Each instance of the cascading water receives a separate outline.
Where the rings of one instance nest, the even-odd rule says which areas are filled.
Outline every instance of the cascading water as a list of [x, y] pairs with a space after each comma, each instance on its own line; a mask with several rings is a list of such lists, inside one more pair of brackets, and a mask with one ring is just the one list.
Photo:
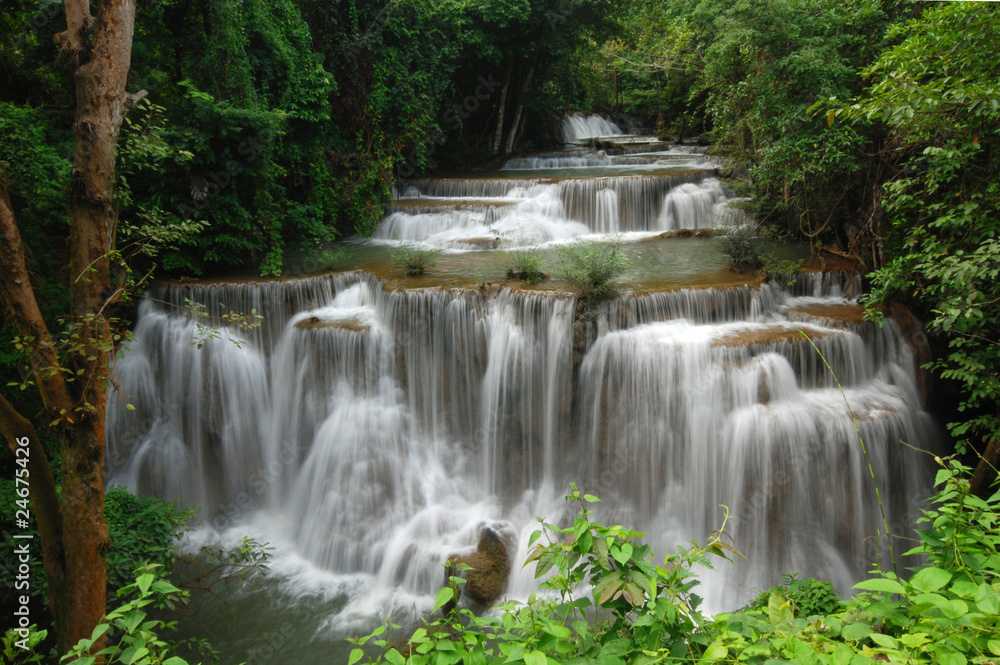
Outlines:
[[[120, 397], [109, 405], [107, 438], [110, 482], [199, 504], [210, 525], [234, 527], [280, 544], [279, 555], [329, 572], [344, 600], [321, 621], [342, 636], [390, 611], [409, 619], [432, 604], [446, 556], [472, 547], [483, 524], [510, 535], [522, 553], [535, 515], [562, 518], [561, 492], [574, 480], [606, 497], [602, 519], [621, 521], [647, 532], [660, 552], [719, 527], [721, 503], [732, 511], [731, 534], [749, 559], [706, 576], [711, 607], [731, 606], [790, 570], [833, 580], [844, 591], [874, 562], [864, 540], [880, 531], [879, 511], [852, 421], [833, 378], [799, 330], [813, 338], [839, 377], [862, 430], [892, 524], [900, 523], [926, 485], [922, 464], [900, 440], [921, 448], [933, 447], [933, 429], [916, 393], [912, 357], [897, 325], [846, 322], [836, 311], [857, 306], [842, 297], [845, 282], [821, 275], [806, 276], [791, 290], [773, 285], [667, 292], [609, 300], [584, 324], [575, 322], [575, 299], [564, 295], [512, 291], [384, 290], [380, 282], [362, 272], [260, 284], [161, 287], [143, 302], [135, 342], [115, 370]], [[179, 308], [188, 297], [213, 311], [261, 309], [267, 317], [260, 330], [227, 332], [196, 345], [198, 321]], [[531, 574], [515, 567], [507, 592], [527, 594], [532, 587]], [[278, 564], [294, 591], [296, 574]]]
[[[871, 537], [884, 532], [867, 465], [843, 396], [809, 338], [829, 361], [855, 412], [891, 526], [907, 525], [929, 484], [922, 457], [900, 443], [933, 450], [936, 430], [920, 404], [910, 349], [893, 321], [880, 328], [859, 317], [860, 280], [830, 273], [805, 274], [792, 284], [625, 293], [582, 315], [574, 296], [499, 288], [393, 290], [369, 273], [359, 271], [284, 281], [157, 286], [141, 304], [134, 342], [116, 366], [107, 419], [108, 481], [201, 507], [205, 523], [191, 541], [230, 543], [246, 534], [276, 546], [266, 607], [278, 602], [294, 620], [296, 662], [326, 662], [337, 641], [369, 630], [387, 615], [406, 623], [430, 611], [448, 556], [472, 551], [484, 526], [505, 537], [515, 559], [505, 595], [522, 599], [536, 589], [531, 567], [520, 569], [537, 515], [553, 523], [569, 518], [562, 496], [571, 481], [605, 498], [597, 518], [638, 528], [662, 554], [721, 525], [721, 503], [732, 512], [729, 531], [747, 559], [703, 575], [709, 609], [730, 609], [789, 571], [832, 580], [843, 593], [879, 558]], [[606, 152], [579, 150], [512, 160], [507, 169], [482, 178], [416, 179], [397, 184], [396, 199], [376, 233], [374, 243], [405, 240], [465, 251], [617, 233], [651, 233], [715, 225], [729, 196], [701, 149], [647, 143]], [[224, 313], [256, 311], [265, 317], [257, 329], [211, 328]], [[714, 241], [668, 239], [632, 245], [655, 266], [658, 243]], [[253, 618], [241, 640], [251, 645], [268, 622]], [[187, 300], [203, 305], [207, 320], [188, 311]], [[257, 604], [249, 615], [267, 617]]]
[[411, 179], [396, 186], [396, 202], [373, 236], [378, 241], [414, 241], [454, 250], [470, 250], [564, 241], [587, 235], [612, 235], [624, 233], [653, 233], [715, 226], [724, 216], [721, 211], [732, 197], [716, 177], [715, 162], [703, 154], [703, 149], [691, 146], [667, 146], [653, 142], [645, 144], [642, 152], [610, 156], [604, 151], [578, 151], [512, 159], [492, 177]]
[[576, 143], [591, 138], [623, 135], [624, 133], [617, 124], [599, 115], [587, 115], [580, 113], [573, 113], [564, 117], [560, 130], [563, 141], [567, 143]]

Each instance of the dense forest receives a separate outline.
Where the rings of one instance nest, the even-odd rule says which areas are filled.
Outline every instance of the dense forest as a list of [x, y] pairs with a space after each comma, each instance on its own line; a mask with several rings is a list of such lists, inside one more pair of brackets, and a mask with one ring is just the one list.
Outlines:
[[[1, 486], [6, 548], [0, 574], [5, 607], [16, 603], [15, 520], [19, 442], [32, 433], [32, 465], [44, 454], [52, 492], [43, 498], [31, 466], [33, 516], [45, 500], [63, 522], [39, 530], [106, 529], [87, 565], [103, 568], [82, 591], [66, 579], [94, 572], [31, 556], [32, 622], [47, 630], [33, 656], [4, 641], [3, 663], [54, 662], [84, 638], [68, 662], [88, 664], [110, 635], [126, 645], [100, 662], [179, 664], [163, 620], [146, 622], [145, 605], [174, 603], [178, 592], [160, 567], [178, 557], [173, 542], [191, 515], [152, 498], [88, 488], [77, 467], [103, 465], [103, 444], [79, 438], [84, 428], [103, 442], [103, 397], [109, 359], [128, 335], [140, 295], [154, 278], [288, 277], [322, 270], [329, 246], [340, 238], [371, 236], [405, 178], [499, 167], [508, 157], [558, 148], [562, 117], [579, 110], [631, 122], [672, 143], [701, 136], [762, 237], [849, 259], [865, 279], [867, 316], [877, 321], [903, 306], [923, 321], [931, 342], [934, 409], [947, 425], [953, 457], [940, 461], [939, 488], [922, 533], [926, 564], [907, 580], [885, 570], [857, 587], [864, 592], [848, 602], [829, 596], [820, 582], [793, 579], [742, 613], [706, 617], [698, 611], [694, 571], [712, 555], [734, 555], [721, 535], [654, 566], [634, 533], [590, 521], [590, 496], [572, 492], [582, 511], [563, 539], [533, 550], [552, 596], [493, 619], [455, 611], [395, 650], [354, 650], [350, 663], [367, 656], [391, 662], [627, 662], [990, 663], [1000, 658], [1000, 499], [994, 483], [1000, 456], [1000, 63], [996, 56], [1000, 14], [988, 2], [631, 0], [179, 0], [83, 3], [83, 46], [67, 48], [67, 8], [55, 1], [4, 0], [0, 23], [0, 214], [3, 218], [0, 426], [8, 443]], [[135, 13], [122, 79], [130, 107], [115, 130], [105, 216], [110, 232], [101, 260], [79, 262], [75, 210], [80, 194], [82, 74], [121, 4]], [[225, 560], [232, 569], [253, 568], [261, 555], [249, 546]], [[596, 590], [572, 604], [556, 602], [585, 581]], [[585, 601], [606, 609], [599, 624], [585, 622]], [[80, 275], [100, 270], [92, 294], [79, 290]], [[119, 588], [137, 599], [98, 622], [119, 603]], [[75, 593], [92, 596], [88, 610], [77, 616]], [[38, 317], [25, 314], [25, 288]], [[452, 599], [445, 586], [434, 610]], [[43, 556], [66, 558], [59, 547]]]

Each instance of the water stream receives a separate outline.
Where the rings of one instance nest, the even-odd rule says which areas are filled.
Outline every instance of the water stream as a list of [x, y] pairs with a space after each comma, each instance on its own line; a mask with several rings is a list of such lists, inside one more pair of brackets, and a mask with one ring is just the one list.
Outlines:
[[[936, 431], [916, 389], [913, 357], [898, 325], [861, 321], [856, 275], [810, 272], [790, 284], [737, 283], [711, 288], [634, 289], [601, 304], [590, 318], [578, 319], [576, 298], [555, 287], [528, 290], [495, 285], [483, 288], [388, 284], [376, 271], [355, 270], [281, 281], [157, 285], [141, 305], [134, 343], [117, 365], [106, 425], [109, 482], [200, 506], [203, 522], [188, 544], [233, 543], [247, 533], [276, 547], [267, 589], [238, 592], [230, 599], [248, 618], [229, 639], [227, 662], [241, 662], [275, 634], [294, 646], [296, 663], [326, 662], [344, 638], [368, 631], [389, 615], [403, 623], [430, 611], [447, 556], [472, 550], [484, 525], [508, 537], [515, 562], [505, 595], [524, 599], [535, 587], [532, 570], [519, 567], [537, 515], [555, 522], [568, 517], [562, 497], [571, 481], [604, 498], [598, 519], [642, 529], [660, 553], [719, 528], [724, 504], [733, 516], [728, 530], [747, 559], [705, 574], [702, 590], [710, 609], [734, 608], [787, 571], [832, 580], [843, 593], [880, 558], [873, 538], [883, 530], [868, 468], [842, 393], [806, 334], [830, 363], [855, 413], [894, 530], [906, 528], [929, 481], [921, 456], [899, 442], [933, 449]], [[700, 153], [649, 144], [630, 156], [580, 150], [523, 159], [484, 177], [415, 180], [399, 183], [398, 199], [368, 248], [409, 240], [449, 249], [460, 273], [520, 242], [543, 245], [628, 231], [642, 238], [664, 231], [715, 225], [731, 196]], [[712, 239], [659, 239], [626, 245], [641, 264], [658, 265], [675, 248], [698, 243], [707, 273], [722, 265]], [[184, 307], [187, 299], [204, 305], [209, 315], [257, 310], [265, 316], [260, 328], [205, 334], [204, 322]], [[632, 270], [634, 286], [659, 270], [639, 265]], [[499, 238], [487, 251], [471, 239]], [[698, 268], [683, 277], [696, 284]]]

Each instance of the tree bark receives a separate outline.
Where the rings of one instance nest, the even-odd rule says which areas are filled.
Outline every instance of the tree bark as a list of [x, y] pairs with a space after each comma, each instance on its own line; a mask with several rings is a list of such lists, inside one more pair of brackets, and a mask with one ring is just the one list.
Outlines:
[[11, 205], [6, 184], [0, 174], [0, 280], [7, 303], [20, 336], [28, 342], [32, 349], [31, 358], [32, 370], [45, 407], [50, 413], [59, 414], [62, 410], [69, 411], [73, 405], [63, 375], [55, 370], [59, 363], [54, 345], [35, 298], [26, 266], [24, 249]]
[[513, 58], [511, 57], [508, 61], [507, 71], [504, 79], [504, 83], [500, 94], [498, 115], [492, 150], [493, 155], [498, 154], [502, 145], [506, 106], [507, 102], [513, 65]]
[[987, 447], [974, 471], [970, 484], [970, 492], [984, 499], [990, 496], [993, 482], [997, 477], [997, 470], [1000, 466], [1000, 439], [993, 439]]
[[106, 387], [109, 363], [110, 331], [102, 310], [111, 294], [109, 253], [112, 248], [116, 216], [113, 194], [115, 180], [116, 148], [120, 128], [131, 99], [126, 92], [135, 18], [135, 0], [108, 0], [102, 2], [90, 59], [78, 67], [75, 74], [77, 107], [74, 127], [75, 153], [69, 191], [71, 304], [73, 314], [85, 343], [81, 352], [66, 359], [69, 368], [84, 372], [76, 383], [79, 420], [67, 432], [62, 448], [62, 519], [66, 577], [66, 620], [58, 636], [58, 649], [62, 654], [81, 638], [88, 637], [105, 612], [107, 531], [104, 515], [104, 442]]
[[505, 155], [510, 155], [513, 150], [518, 135], [518, 131], [524, 109], [524, 100], [527, 93], [530, 88], [538, 59], [537, 53], [532, 59], [529, 69], [522, 86], [521, 91], [518, 97], [518, 103], [504, 152]]

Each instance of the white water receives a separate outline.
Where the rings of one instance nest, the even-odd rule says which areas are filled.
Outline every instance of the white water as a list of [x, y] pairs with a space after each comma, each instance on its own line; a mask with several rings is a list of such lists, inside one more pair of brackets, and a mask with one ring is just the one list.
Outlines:
[[[455, 249], [480, 249], [484, 238], [511, 245], [535, 244], [572, 239], [587, 235], [611, 235], [636, 232], [659, 233], [666, 231], [711, 227], [723, 218], [722, 209], [731, 197], [710, 170], [675, 175], [632, 175], [566, 178], [553, 181], [540, 178], [427, 179], [407, 181], [403, 191], [406, 202], [420, 205], [396, 206], [380, 224], [373, 237], [377, 240], [419, 241], [434, 246]], [[484, 199], [490, 200], [494, 205], [484, 205]]]
[[[802, 329], [815, 340], [837, 373], [861, 427], [892, 525], [906, 525], [928, 484], [921, 458], [898, 441], [933, 449], [935, 429], [919, 404], [911, 354], [896, 325], [849, 324], [795, 308], [840, 304], [859, 286], [832, 275], [805, 276], [789, 290], [773, 286], [677, 291], [609, 300], [582, 333], [587, 345], [574, 371], [574, 299], [560, 294], [426, 290], [388, 292], [370, 275], [352, 273], [284, 282], [161, 288], [142, 304], [135, 342], [118, 366], [108, 411], [109, 482], [199, 505], [206, 523], [197, 538], [224, 542], [247, 533], [277, 545], [272, 576], [289, 601], [318, 595], [338, 600], [312, 619], [324, 635], [349, 636], [374, 626], [387, 614], [406, 621], [430, 609], [448, 555], [472, 549], [483, 525], [510, 535], [522, 559], [537, 514], [556, 521], [565, 518], [562, 495], [573, 480], [605, 498], [598, 518], [643, 529], [661, 554], [693, 537], [703, 539], [722, 523], [719, 503], [730, 507], [733, 542], [749, 559], [704, 576], [709, 609], [732, 608], [788, 571], [829, 579], [843, 592], [876, 561], [870, 542], [882, 525], [867, 468], [843, 398], [815, 351], [794, 331]], [[196, 322], [177, 308], [188, 297], [213, 312], [260, 310], [266, 317], [263, 327], [192, 345]], [[534, 587], [532, 573], [515, 560], [507, 595], [524, 598]]]
[[587, 115], [580, 113], [573, 113], [564, 117], [561, 127], [561, 135], [564, 143], [576, 143], [589, 138], [613, 136], [625, 134], [621, 128], [613, 122], [599, 115]]

